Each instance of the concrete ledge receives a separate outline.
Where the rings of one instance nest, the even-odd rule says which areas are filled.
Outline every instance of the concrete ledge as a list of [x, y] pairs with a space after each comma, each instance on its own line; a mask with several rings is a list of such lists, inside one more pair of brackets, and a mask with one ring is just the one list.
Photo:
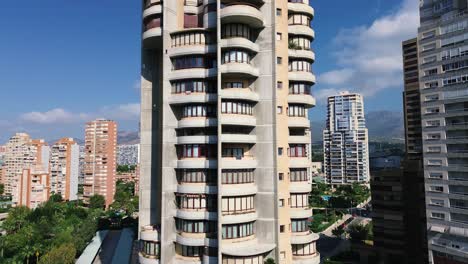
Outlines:
[[306, 235], [294, 235], [294, 233], [292, 233], [291, 238], [291, 244], [308, 244], [312, 242], [316, 241], [319, 239], [319, 235], [318, 235], [314, 233], [310, 233]]
[[109, 231], [108, 230], [104, 230], [102, 231], [98, 231], [91, 241], [80, 256], [76, 262], [76, 264], [88, 264], [93, 263], [94, 260], [99, 252], [100, 249], [105, 238], [106, 238]]

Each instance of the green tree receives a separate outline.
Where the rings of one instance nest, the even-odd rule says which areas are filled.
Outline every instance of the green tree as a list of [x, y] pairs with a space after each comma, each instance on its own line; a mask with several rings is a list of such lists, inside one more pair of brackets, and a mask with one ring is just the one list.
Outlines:
[[63, 201], [63, 199], [61, 195], [56, 193], [55, 193], [51, 195], [49, 199], [49, 201], [56, 203], [64, 202]]
[[0, 195], [3, 195], [4, 193], [4, 184], [0, 184]]
[[138, 210], [138, 197], [134, 196], [135, 190], [135, 182], [127, 182], [118, 181], [116, 184], [116, 191], [114, 197], [114, 201], [112, 205], [111, 204], [111, 209], [115, 211], [121, 211], [121, 210], [125, 211], [127, 215], [131, 215]]
[[75, 263], [76, 248], [75, 248], [73, 244], [69, 243], [68, 243], [53, 248], [46, 254], [40, 259], [39, 264], [70, 264]]
[[264, 263], [265, 264], [276, 264], [275, 260], [271, 258], [269, 258], [265, 260]]
[[29, 208], [22, 206], [18, 207], [16, 207], [11, 209], [6, 220], [3, 222], [2, 227], [7, 233], [14, 233], [21, 229], [23, 227], [29, 222], [27, 218], [31, 212]]
[[349, 226], [348, 227], [348, 232], [350, 236], [351, 240], [356, 241], [363, 241], [368, 239], [370, 232], [370, 225], [354, 224]]
[[344, 228], [341, 224], [340, 226], [338, 226], [332, 230], [332, 234], [336, 237], [338, 238], [342, 237], [342, 236], [345, 232]]
[[94, 209], [101, 209], [105, 208], [105, 200], [104, 196], [95, 194], [96, 195], [91, 196], [89, 202], [89, 208]]

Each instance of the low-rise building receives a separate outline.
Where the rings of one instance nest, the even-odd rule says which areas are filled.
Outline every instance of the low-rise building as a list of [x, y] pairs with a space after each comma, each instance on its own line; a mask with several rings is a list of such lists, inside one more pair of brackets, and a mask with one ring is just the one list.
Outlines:
[[50, 196], [50, 175], [48, 171], [45, 171], [40, 168], [30, 168], [28, 169], [24, 169], [18, 183], [17, 194], [18, 199], [17, 202], [17, 206], [25, 206], [29, 208], [33, 209], [37, 207], [48, 200]]

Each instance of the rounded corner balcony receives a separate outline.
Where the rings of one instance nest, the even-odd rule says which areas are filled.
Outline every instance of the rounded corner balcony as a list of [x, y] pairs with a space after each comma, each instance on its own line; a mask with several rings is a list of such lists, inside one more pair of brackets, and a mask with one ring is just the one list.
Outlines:
[[216, 212], [212, 212], [204, 210], [191, 210], [177, 209], [175, 217], [182, 219], [189, 220], [203, 220], [216, 221], [218, 217], [218, 215]]
[[216, 239], [209, 238], [205, 237], [208, 235], [206, 233], [202, 233], [197, 235], [190, 234], [190, 236], [185, 236], [181, 234], [177, 234], [176, 237], [176, 241], [177, 243], [185, 246], [198, 247], [208, 246], [215, 245], [217, 244]]
[[177, 160], [177, 168], [180, 169], [201, 169], [205, 168], [208, 169], [212, 169], [217, 168], [217, 160], [213, 159], [199, 158], [187, 158], [185, 159]]
[[308, 94], [289, 94], [288, 97], [288, 103], [297, 104], [302, 104], [307, 106], [308, 107], [315, 107], [316, 103], [316, 100], [312, 95]]
[[205, 103], [216, 102], [217, 100], [217, 95], [214, 93], [201, 93], [187, 92], [185, 93], [171, 94], [168, 101], [170, 105], [192, 104], [195, 103]]
[[258, 102], [259, 100], [259, 95], [255, 92], [253, 91], [249, 88], [225, 88], [220, 91], [221, 98], [225, 99], [244, 100], [254, 102]]
[[314, 8], [309, 5], [309, 4], [301, 2], [293, 2], [289, 1], [288, 4], [288, 11], [292, 13], [300, 13], [305, 14], [312, 17], [312, 19], [315, 15], [315, 11]]
[[306, 157], [290, 157], [289, 162], [289, 167], [292, 168], [309, 168], [311, 165], [311, 161]]
[[223, 184], [222, 189], [222, 195], [223, 197], [236, 196], [241, 196], [254, 195], [258, 192], [257, 187], [255, 183], [246, 183], [244, 184]]
[[149, 3], [149, 4], [145, 9], [143, 12], [143, 18], [145, 19], [151, 16], [156, 15], [160, 15], [162, 12], [162, 6], [160, 2], [158, 1], [150, 1], [155, 3]]
[[217, 194], [218, 192], [217, 186], [212, 186], [204, 184], [196, 183], [194, 184], [181, 184], [177, 185], [177, 193], [184, 194]]
[[152, 241], [156, 242], [160, 241], [160, 236], [158, 228], [154, 226], [150, 225], [148, 226], [143, 227], [140, 233], [140, 239], [146, 241]]
[[221, 9], [220, 15], [222, 23], [242, 23], [247, 24], [254, 28], [260, 28], [264, 27], [264, 22], [263, 16], [260, 10], [253, 6], [246, 3], [234, 3], [236, 4], [227, 5]]
[[179, 46], [173, 47], [167, 51], [169, 56], [170, 57], [186, 56], [193, 55], [201, 55], [213, 53], [216, 53], [216, 45], [212, 44], [208, 44], [206, 45], [193, 45]]
[[230, 62], [232, 63], [227, 63], [223, 64], [220, 66], [220, 70], [223, 75], [224, 75], [245, 76], [247, 77], [254, 78], [255, 78], [259, 76], [259, 70], [251, 65], [252, 64], [236, 62]]
[[291, 58], [303, 59], [307, 59], [313, 61], [314, 63], [315, 59], [315, 54], [313, 50], [309, 49], [302, 49], [298, 48], [296, 49], [290, 48], [288, 51], [288, 56]]
[[201, 135], [203, 136], [181, 136], [177, 137], [177, 144], [182, 144], [180, 145], [187, 144], [216, 144], [218, 140], [217, 136], [213, 135], [207, 136]]
[[221, 124], [224, 125], [245, 126], [252, 127], [256, 126], [256, 119], [255, 117], [251, 115], [235, 114], [222, 114], [221, 117]]
[[224, 143], [241, 143], [254, 144], [257, 142], [257, 138], [256, 135], [236, 134], [227, 134], [223, 133], [222, 135], [221, 133], [221, 142]]
[[143, 47], [148, 49], [155, 48], [161, 48], [162, 43], [161, 42], [162, 31], [161, 27], [153, 27], [145, 30], [143, 34]]
[[311, 191], [312, 189], [312, 184], [306, 181], [304, 182], [290, 182], [289, 187], [290, 194], [291, 193], [307, 193]]
[[258, 53], [260, 49], [258, 44], [257, 44], [246, 38], [242, 37], [233, 37], [225, 39], [221, 39], [221, 47], [222, 49], [235, 48], [245, 49], [251, 51], [255, 53]]
[[303, 219], [311, 217], [313, 215], [312, 210], [313, 209], [306, 207], [302, 207], [304, 208], [291, 208], [290, 211], [290, 217], [293, 219]]
[[308, 232], [299, 233], [295, 233], [293, 232], [291, 236], [291, 244], [297, 245], [302, 244], [308, 244], [314, 242], [315, 242], [319, 239], [319, 235], [316, 234], [312, 232], [308, 231]]
[[160, 263], [158, 258], [155, 256], [148, 256], [140, 252], [138, 254], [138, 263], [143, 264], [158, 264]]
[[169, 75], [169, 80], [172, 81], [188, 79], [198, 79], [213, 78], [217, 76], [217, 69], [215, 68], [207, 68], [209, 69], [201, 68], [188, 68], [190, 69], [185, 69], [173, 70]]
[[289, 34], [295, 35], [299, 35], [308, 37], [312, 39], [315, 39], [315, 32], [311, 27], [306, 25], [297, 24], [295, 25], [289, 25], [288, 28]]
[[311, 139], [310, 136], [305, 135], [301, 136], [291, 136], [291, 134], [288, 138], [288, 143], [291, 144], [310, 144]]
[[225, 169], [255, 169], [257, 166], [257, 160], [252, 156], [245, 156], [241, 157], [222, 157], [222, 168]]
[[306, 82], [315, 84], [316, 82], [316, 77], [313, 73], [306, 71], [291, 71], [288, 73], [288, 77], [290, 81], [297, 82]]
[[194, 128], [209, 127], [213, 127], [217, 126], [218, 122], [216, 118], [184, 118], [178, 121], [178, 128]]
[[248, 212], [233, 214], [223, 214], [223, 218], [222, 216], [223, 221], [222, 223], [226, 225], [253, 222], [257, 220], [258, 219], [258, 215], [256, 211], [252, 210], [253, 211]]
[[307, 256], [293, 256], [292, 264], [320, 264], [320, 255], [318, 252], [314, 254]]
[[288, 127], [299, 128], [310, 128], [310, 121], [305, 117], [289, 117], [288, 120]]
[[[257, 239], [253, 239], [251, 240], [245, 241], [241, 243], [229, 243], [222, 247], [221, 253], [228, 256], [233, 257], [247, 257], [258, 256], [263, 255], [275, 249], [275, 244], [262, 243]], [[223, 260], [225, 257], [223, 255]]]

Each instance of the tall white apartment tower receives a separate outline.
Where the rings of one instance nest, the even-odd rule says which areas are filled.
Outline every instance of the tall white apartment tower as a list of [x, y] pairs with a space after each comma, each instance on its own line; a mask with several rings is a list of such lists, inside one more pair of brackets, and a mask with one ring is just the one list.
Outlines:
[[368, 131], [365, 125], [364, 104], [362, 95], [348, 92], [343, 92], [336, 96], [332, 96], [328, 98], [328, 112], [326, 128], [323, 133], [324, 147], [324, 170], [326, 174], [327, 183], [334, 185], [369, 182], [369, 162], [368, 139]]
[[79, 145], [71, 138], [62, 138], [51, 147], [50, 164], [50, 191], [53, 193], [60, 194], [65, 201], [78, 200], [77, 192], [78, 193], [79, 158]]
[[468, 0], [460, 0], [428, 1], [421, 1], [420, 10], [420, 27], [418, 33], [419, 76], [420, 81], [423, 152], [426, 201], [426, 211], [428, 230], [429, 261], [436, 264], [441, 263], [468, 263], [468, 106]]
[[309, 218], [313, 215], [308, 203], [311, 186], [308, 180], [311, 163], [309, 156], [310, 126], [307, 111], [316, 104], [311, 89], [316, 80], [311, 68], [316, 56], [310, 47], [315, 35], [310, 23], [315, 13], [308, 1], [266, 0], [177, 0], [165, 1], [152, 0], [143, 2], [141, 137], [140, 213], [139, 217], [140, 263], [224, 263], [261, 263], [270, 258], [281, 264], [320, 263], [320, 258], [315, 245], [319, 236], [309, 231]]

